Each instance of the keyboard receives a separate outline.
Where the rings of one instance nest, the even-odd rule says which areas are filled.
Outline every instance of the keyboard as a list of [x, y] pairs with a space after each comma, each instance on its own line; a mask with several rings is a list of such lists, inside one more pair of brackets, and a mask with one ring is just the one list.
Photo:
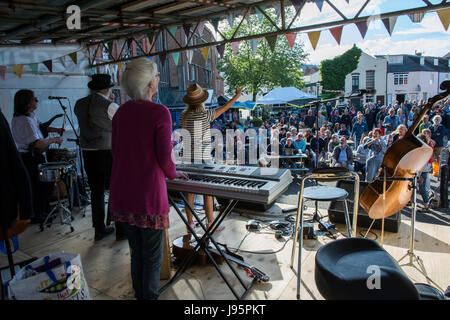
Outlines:
[[220, 165], [196, 164], [181, 164], [177, 166], [177, 171], [188, 173], [189, 180], [179, 178], [172, 180], [167, 180], [167, 189], [170, 191], [176, 191], [207, 195], [223, 198], [239, 200], [256, 203], [269, 204], [273, 203], [280, 195], [286, 191], [292, 181], [292, 175], [288, 169], [244, 166]]

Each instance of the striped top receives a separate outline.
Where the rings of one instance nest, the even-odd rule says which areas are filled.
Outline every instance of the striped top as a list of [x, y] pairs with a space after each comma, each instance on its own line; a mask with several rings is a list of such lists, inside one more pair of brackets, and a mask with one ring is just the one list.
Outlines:
[[[191, 139], [190, 143], [191, 149], [191, 162], [201, 162], [201, 160], [211, 160], [211, 134], [210, 125], [213, 120], [214, 122], [216, 111], [209, 109], [204, 111], [196, 113], [191, 112], [186, 114], [186, 124], [183, 128], [190, 132]], [[188, 148], [187, 140], [184, 146]]]

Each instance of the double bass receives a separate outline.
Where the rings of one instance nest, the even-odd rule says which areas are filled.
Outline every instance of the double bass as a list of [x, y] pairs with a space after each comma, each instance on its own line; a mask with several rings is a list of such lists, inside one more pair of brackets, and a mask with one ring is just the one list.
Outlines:
[[420, 123], [427, 112], [436, 104], [450, 95], [450, 81], [447, 80], [441, 83], [440, 87], [444, 92], [429, 99], [427, 104], [423, 108], [420, 113], [403, 138], [393, 143], [387, 150], [384, 156], [378, 177], [397, 178], [403, 178], [403, 180], [387, 180], [385, 188], [383, 179], [377, 179], [368, 185], [361, 195], [360, 200], [360, 205], [372, 219], [380, 219], [384, 217], [388, 217], [398, 212], [407, 205], [411, 198], [413, 190], [408, 179], [413, 178], [428, 162], [433, 153], [432, 148], [419, 139], [414, 135], [414, 131]]

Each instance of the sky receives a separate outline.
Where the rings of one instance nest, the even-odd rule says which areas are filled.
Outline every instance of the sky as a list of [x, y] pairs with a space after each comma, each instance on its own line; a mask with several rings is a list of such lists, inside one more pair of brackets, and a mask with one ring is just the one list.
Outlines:
[[[329, 59], [345, 52], [355, 44], [365, 52], [371, 55], [398, 54], [413, 54], [417, 51], [424, 55], [441, 57], [450, 52], [450, 28], [446, 32], [436, 12], [427, 12], [421, 23], [413, 23], [407, 15], [398, 16], [392, 36], [390, 36], [381, 20], [376, 18], [372, 19], [364, 40], [355, 24], [349, 24], [344, 26], [342, 31], [341, 44], [339, 45], [328, 30], [322, 31], [316, 49], [314, 50], [306, 33], [298, 33], [296, 41], [304, 42], [304, 49], [309, 55], [307, 63], [319, 65], [323, 59]], [[343, 19], [332, 9], [328, 3], [324, 2], [321, 13], [315, 3], [307, 3], [294, 23], [295, 27], [339, 20]], [[370, 4], [361, 12], [360, 17], [396, 11], [426, 6], [422, 0], [371, 0]], [[348, 5], [345, 0], [332, 0], [333, 4], [345, 15], [349, 18], [355, 16], [366, 0], [350, 0]], [[442, 0], [430, 0], [434, 4], [438, 4]]]

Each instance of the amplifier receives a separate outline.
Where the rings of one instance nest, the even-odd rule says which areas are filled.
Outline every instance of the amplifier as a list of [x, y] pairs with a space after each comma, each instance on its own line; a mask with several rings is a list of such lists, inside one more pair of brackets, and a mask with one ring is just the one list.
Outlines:
[[[331, 201], [328, 210], [329, 220], [333, 223], [340, 223], [345, 224], [344, 209], [344, 205], [343, 201]], [[336, 188], [337, 187], [344, 189], [348, 192], [347, 202], [350, 218], [350, 222], [352, 222], [353, 216], [354, 184], [354, 180], [341, 180], [337, 182]], [[401, 213], [397, 213], [385, 218], [384, 225], [385, 232], [386, 231], [397, 233], [399, 230], [401, 222]], [[358, 209], [357, 226], [362, 227], [369, 228], [372, 222], [372, 220], [360, 205]], [[381, 230], [382, 223], [382, 219], [376, 219], [372, 227], [372, 228]], [[359, 190], [360, 196], [369, 183], [361, 181]]]

